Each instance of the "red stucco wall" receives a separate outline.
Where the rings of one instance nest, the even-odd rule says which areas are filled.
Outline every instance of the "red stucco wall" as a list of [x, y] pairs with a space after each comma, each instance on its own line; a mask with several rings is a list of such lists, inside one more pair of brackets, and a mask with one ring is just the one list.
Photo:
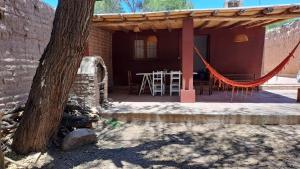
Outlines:
[[[127, 85], [127, 72], [128, 70], [132, 71], [133, 76], [134, 74], [140, 72], [151, 72], [154, 70], [161, 70], [165, 69], [172, 70], [181, 70], [181, 62], [179, 59], [180, 56], [179, 51], [179, 43], [180, 31], [175, 31], [169, 32], [166, 30], [155, 32], [151, 31], [144, 31], [138, 34], [131, 32], [128, 33], [124, 32], [115, 32], [113, 35], [113, 63], [114, 83], [117, 85]], [[158, 40], [157, 55], [157, 59], [140, 61], [142, 60], [134, 60], [133, 55], [133, 41], [137, 38], [147, 37], [149, 35], [155, 35], [157, 36]], [[137, 78], [134, 75], [133, 78]]]
[[[262, 59], [264, 47], [264, 38], [265, 32], [264, 28], [255, 28], [253, 29], [245, 29], [223, 30], [207, 31], [197, 30], [194, 34], [209, 34], [210, 40], [210, 63], [219, 71], [224, 74], [250, 74], [255, 73], [257, 78], [261, 73]], [[237, 43], [233, 41], [235, 35], [240, 34], [240, 33], [247, 34], [249, 41], [241, 43]]]
[[[127, 32], [115, 32], [113, 35], [112, 49], [113, 61], [114, 84], [119, 85], [127, 85], [127, 71], [130, 70], [135, 74], [137, 72], [151, 72], [154, 70], [161, 70], [165, 69], [172, 70], [181, 70], [181, 60], [177, 58], [181, 58], [181, 30], [173, 30], [170, 32], [166, 30], [161, 30], [154, 33], [153, 31], [143, 31], [139, 33]], [[210, 62], [216, 69], [222, 73], [229, 74], [233, 73], [242, 74], [254, 73], [258, 76], [260, 76], [261, 72], [264, 43], [264, 37], [265, 33], [264, 28], [218, 30], [195, 30], [194, 34], [205, 34], [209, 35], [209, 48]], [[144, 61], [137, 61], [133, 59], [133, 40], [142, 36], [151, 35], [156, 34], [158, 38], [158, 58], [154, 60]], [[239, 33], [244, 33], [248, 35], [250, 41], [242, 43], [237, 43], [233, 42], [233, 37]]]

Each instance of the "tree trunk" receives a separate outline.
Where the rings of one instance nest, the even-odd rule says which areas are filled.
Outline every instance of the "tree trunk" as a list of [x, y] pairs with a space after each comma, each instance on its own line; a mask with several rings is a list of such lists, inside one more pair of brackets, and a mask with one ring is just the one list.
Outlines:
[[50, 40], [42, 56], [34, 78], [26, 105], [23, 117], [15, 134], [12, 147], [17, 153], [26, 154], [30, 152], [46, 150], [47, 145], [50, 139], [56, 132], [62, 118], [64, 107], [68, 98], [68, 94], [81, 62], [84, 45], [88, 35], [88, 27], [93, 14], [95, 0], [60, 0], [56, 11]]

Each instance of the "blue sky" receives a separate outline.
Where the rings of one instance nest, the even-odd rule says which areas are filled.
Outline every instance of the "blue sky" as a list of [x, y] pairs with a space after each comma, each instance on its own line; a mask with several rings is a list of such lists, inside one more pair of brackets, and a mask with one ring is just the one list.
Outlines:
[[[244, 6], [250, 6], [267, 5], [282, 4], [299, 3], [300, 3], [300, 0], [244, 0]], [[192, 0], [193, 3], [195, 8], [197, 9], [210, 8], [219, 8], [223, 7], [224, 3], [224, 0]], [[55, 8], [58, 0], [42, 0]]]

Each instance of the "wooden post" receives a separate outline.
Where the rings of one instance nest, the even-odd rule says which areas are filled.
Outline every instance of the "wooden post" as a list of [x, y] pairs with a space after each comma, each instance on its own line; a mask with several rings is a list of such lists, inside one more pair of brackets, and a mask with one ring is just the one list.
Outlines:
[[297, 97], [297, 102], [300, 103], [300, 88], [298, 88]]

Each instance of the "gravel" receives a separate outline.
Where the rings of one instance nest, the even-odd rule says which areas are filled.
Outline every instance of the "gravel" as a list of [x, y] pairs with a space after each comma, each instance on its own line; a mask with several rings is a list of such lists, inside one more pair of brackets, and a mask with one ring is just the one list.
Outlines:
[[[98, 142], [94, 145], [84, 146], [72, 151], [64, 152], [58, 149], [51, 149], [42, 155], [35, 166], [38, 168], [48, 168], [67, 169], [71, 168], [82, 169], [97, 169], [101, 168], [105, 169], [126, 168], [130, 169], [141, 168], [198, 168], [284, 168], [300, 168], [300, 125], [290, 126], [270, 126], [236, 125], [204, 124], [179, 123], [128, 123], [112, 126], [99, 123], [95, 128], [98, 138]], [[36, 160], [36, 153], [26, 157], [18, 157], [20, 163], [27, 164]], [[9, 168], [16, 168], [12, 164]]]

